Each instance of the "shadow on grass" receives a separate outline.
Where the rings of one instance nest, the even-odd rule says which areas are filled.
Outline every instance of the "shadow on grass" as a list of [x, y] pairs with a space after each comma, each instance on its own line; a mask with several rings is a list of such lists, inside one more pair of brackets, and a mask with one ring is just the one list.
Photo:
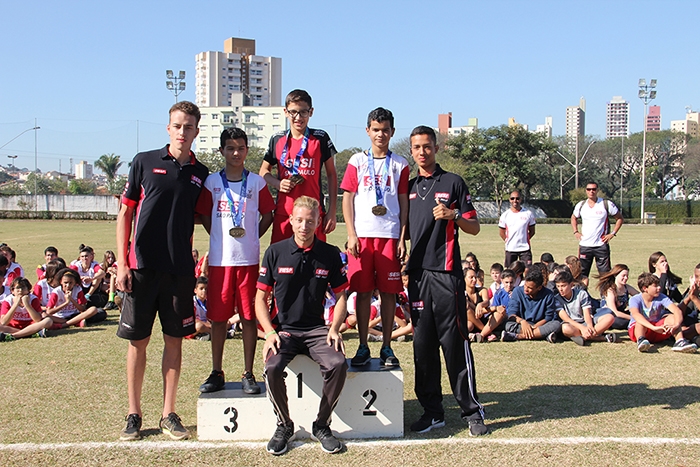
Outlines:
[[480, 393], [480, 401], [488, 406], [488, 417], [492, 419], [506, 418], [510, 420], [489, 424], [494, 428], [507, 428], [526, 423], [557, 419], [573, 418], [604, 413], [611, 413], [627, 409], [661, 405], [663, 409], [670, 410], [682, 409], [700, 400], [700, 386], [681, 386], [659, 389], [654, 389], [643, 383], [631, 383], [615, 385], [546, 385], [534, 386], [518, 391], [506, 393]]
[[[615, 385], [547, 385], [533, 386], [519, 391], [503, 393], [489, 392], [480, 393], [479, 400], [485, 407], [488, 425], [492, 430], [508, 428], [524, 424], [548, 420], [565, 419], [605, 413], [610, 413], [647, 406], [661, 406], [665, 410], [678, 410], [700, 401], [700, 386], [681, 386], [659, 389], [654, 389], [643, 383], [632, 383]], [[468, 426], [460, 417], [460, 410], [451, 395], [446, 395], [444, 400], [446, 423], [445, 428], [424, 434], [416, 435], [422, 438], [441, 438], [462, 433]], [[409, 437], [413, 435], [410, 431], [410, 425], [420, 417], [423, 411], [417, 400], [413, 399], [404, 401], [405, 434]], [[497, 422], [492, 420], [505, 419]]]

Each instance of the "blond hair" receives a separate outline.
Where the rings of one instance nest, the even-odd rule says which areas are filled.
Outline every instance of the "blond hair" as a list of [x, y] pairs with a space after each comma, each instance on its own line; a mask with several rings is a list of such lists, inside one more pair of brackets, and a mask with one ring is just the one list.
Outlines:
[[295, 199], [294, 203], [294, 207], [301, 207], [306, 208], [317, 213], [319, 208], [319, 201], [313, 198], [304, 195], [299, 197]]

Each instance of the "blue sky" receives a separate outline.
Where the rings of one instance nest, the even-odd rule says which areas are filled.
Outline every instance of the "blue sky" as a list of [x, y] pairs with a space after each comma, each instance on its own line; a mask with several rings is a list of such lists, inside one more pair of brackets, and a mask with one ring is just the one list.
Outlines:
[[[307, 89], [313, 95], [315, 111], [310, 126], [327, 129], [339, 149], [368, 144], [364, 129], [367, 112], [380, 105], [392, 110], [396, 116], [397, 137], [404, 137], [418, 124], [437, 125], [437, 113], [453, 112], [453, 125], [465, 125], [470, 117], [478, 117], [480, 127], [505, 124], [510, 116], [532, 128], [552, 115], [555, 135], [564, 133], [565, 108], [587, 98], [586, 133], [604, 136], [606, 102], [618, 94], [631, 103], [631, 132], [642, 130], [643, 105], [636, 96], [638, 78], [657, 78], [663, 129], [684, 116], [686, 106], [700, 109], [696, 33], [700, 2], [684, 1], [498, 1], [304, 1], [124, 1], [119, 2], [38, 0], [31, 2], [8, 2], [3, 7], [3, 26], [0, 32], [0, 147], [38, 122], [38, 165], [42, 171], [68, 168], [69, 159], [94, 161], [103, 153], [116, 153], [128, 162], [138, 150], [160, 147], [166, 142], [167, 111], [175, 98], [164, 86], [165, 69], [186, 70], [188, 87], [180, 99], [194, 100], [194, 55], [205, 50], [221, 50], [227, 37], [254, 38], [258, 54], [283, 58], [283, 94], [296, 87]], [[16, 166], [34, 168], [34, 136], [30, 131], [0, 149], [0, 164], [8, 165], [8, 155], [18, 155]]]

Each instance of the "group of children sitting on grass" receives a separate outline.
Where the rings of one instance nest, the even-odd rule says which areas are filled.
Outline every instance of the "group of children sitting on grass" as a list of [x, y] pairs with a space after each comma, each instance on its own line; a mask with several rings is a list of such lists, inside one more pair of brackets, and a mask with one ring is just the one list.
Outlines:
[[107, 251], [101, 264], [94, 261], [94, 250], [88, 246], [80, 245], [80, 256], [68, 265], [58, 254], [58, 250], [51, 246], [46, 248], [44, 254], [46, 262], [36, 268], [37, 280], [33, 287], [25, 275], [24, 270], [16, 261], [16, 255], [13, 249], [4, 243], [0, 248], [0, 277], [2, 281], [0, 288], [0, 343], [26, 337], [46, 337], [46, 331], [66, 328], [71, 326], [84, 327], [88, 324], [103, 321], [107, 315], [105, 310], [116, 309], [115, 294], [116, 263], [114, 253]]
[[683, 280], [670, 271], [666, 257], [662, 252], [654, 252], [649, 259], [649, 271], [639, 275], [636, 289], [628, 284], [629, 268], [623, 264], [616, 264], [610, 271], [600, 274], [596, 288], [601, 298], [593, 298], [589, 292], [589, 279], [581, 274], [577, 256], [567, 257], [566, 264], [557, 265], [549, 253], [542, 254], [541, 262], [527, 266], [518, 260], [507, 269], [497, 263], [491, 266], [492, 286], [484, 287], [483, 274], [473, 253], [469, 253], [463, 265], [466, 285], [469, 339], [474, 342], [483, 342], [545, 339], [552, 344], [563, 336], [582, 346], [591, 341], [618, 342], [620, 338], [613, 330], [626, 330], [640, 352], [647, 352], [653, 345], [673, 338], [672, 351], [695, 354], [699, 343], [700, 325], [698, 321], [700, 278], [700, 263], [696, 268], [687, 291], [682, 295], [678, 288]]

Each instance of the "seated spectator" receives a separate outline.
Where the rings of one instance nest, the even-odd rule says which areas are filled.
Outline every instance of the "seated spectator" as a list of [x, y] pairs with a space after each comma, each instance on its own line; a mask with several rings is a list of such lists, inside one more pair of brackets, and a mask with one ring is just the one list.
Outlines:
[[49, 261], [44, 268], [44, 278], [38, 281], [34, 286], [33, 293], [40, 301], [42, 313], [45, 313], [51, 293], [54, 289], [60, 285], [60, 280], [56, 277], [58, 272], [66, 268], [66, 264], [62, 258], [56, 258], [56, 259]]
[[494, 294], [501, 288], [501, 274], [504, 269], [503, 265], [499, 263], [492, 264], [490, 269], [490, 273], [493, 283], [489, 286], [488, 291], [488, 297], [489, 299], [493, 298]]
[[504, 325], [506, 317], [506, 309], [511, 295], [514, 289], [515, 274], [509, 269], [505, 269], [500, 275], [501, 283], [502, 287], [496, 292], [489, 305], [489, 312], [488, 319], [480, 333], [473, 339], [477, 342], [492, 342], [498, 340], [498, 336], [504, 329]]
[[[546, 287], [556, 293], [556, 286], [555, 279], [558, 274], [563, 271], [557, 272], [558, 264], [554, 262], [545, 263], [543, 264], [547, 264], [547, 276]], [[565, 266], [565, 267], [568, 272], [568, 267]]]
[[513, 271], [514, 275], [515, 275], [514, 288], [516, 288], [522, 285], [523, 278], [526, 270], [526, 264], [522, 261], [519, 260], [512, 263], [508, 268]]
[[642, 273], [638, 279], [638, 286], [641, 293], [632, 297], [629, 304], [631, 317], [628, 332], [631, 339], [637, 343], [638, 352], [647, 352], [653, 343], [661, 342], [672, 337], [676, 338], [672, 351], [687, 353], [696, 353], [697, 345], [689, 341], [685, 336], [692, 337], [697, 335], [700, 329], [700, 325], [696, 325], [691, 329], [684, 330], [682, 325], [683, 319], [683, 314], [679, 307], [668, 297], [660, 293], [659, 278], [650, 273]]
[[665, 295], [672, 299], [674, 302], [678, 303], [682, 301], [683, 297], [678, 287], [682, 282], [682, 278], [671, 272], [667, 258], [662, 252], [658, 251], [650, 255], [648, 262], [649, 273], [652, 273], [659, 278], [661, 294]]
[[107, 302], [107, 295], [102, 293], [100, 288], [102, 281], [106, 274], [101, 268], [99, 263], [94, 260], [94, 250], [89, 246], [81, 244], [79, 247], [80, 253], [78, 259], [71, 262], [69, 268], [78, 272], [84, 296], [90, 302], [90, 306], [101, 307], [105, 306]]
[[195, 314], [195, 327], [196, 333], [186, 336], [187, 339], [199, 338], [201, 340], [210, 340], [211, 330], [211, 325], [207, 318], [207, 295], [208, 281], [206, 277], [198, 277], [196, 283], [193, 298], [193, 302]]
[[555, 262], [553, 255], [550, 253], [546, 252], [542, 254], [540, 258], [540, 262], [545, 263], [548, 267], [549, 268], [551, 264], [554, 264]]
[[470, 340], [474, 341], [476, 338], [474, 333], [482, 330], [486, 321], [489, 310], [489, 304], [488, 293], [486, 289], [477, 285], [477, 274], [475, 270], [469, 267], [465, 271], [465, 290], [467, 309], [467, 324]]
[[49, 262], [58, 257], [58, 250], [52, 246], [48, 246], [44, 251], [45, 262], [43, 265], [39, 265], [36, 270], [37, 280], [41, 280], [44, 279], [46, 266]]
[[477, 282], [477, 287], [484, 287], [484, 279], [485, 275], [483, 270], [480, 267], [479, 261], [476, 256], [473, 252], [468, 252], [465, 257], [466, 266], [472, 268], [476, 272]]
[[[405, 341], [407, 335], [412, 334], [413, 329], [410, 320], [410, 307], [407, 301], [401, 298], [401, 294], [397, 294], [397, 298], [394, 319], [392, 326], [391, 340]], [[372, 303], [370, 313], [368, 340], [372, 342], [383, 342], [383, 330], [380, 313], [381, 301], [381, 296], [380, 298]]]
[[355, 315], [357, 292], [353, 292], [347, 296], [347, 300], [346, 304], [347, 308], [347, 313], [346, 318], [338, 330], [342, 333], [347, 331], [351, 329], [355, 329], [357, 322], [356, 313]]
[[40, 301], [31, 291], [31, 284], [27, 279], [20, 277], [14, 279], [10, 287], [11, 294], [3, 299], [0, 308], [0, 342], [38, 335], [40, 337], [46, 337], [45, 330], [53, 325], [50, 317], [42, 317]]
[[589, 281], [588, 277], [582, 274], [582, 270], [580, 261], [578, 257], [573, 255], [571, 255], [566, 257], [565, 262], [569, 269], [574, 279], [576, 285], [582, 288], [587, 289]]
[[61, 329], [72, 326], [85, 327], [89, 319], [97, 316], [98, 312], [97, 308], [93, 306], [88, 306], [88, 302], [83, 293], [81, 279], [78, 273], [74, 269], [66, 268], [57, 273], [57, 278], [60, 284], [59, 286], [52, 290], [48, 301], [46, 314], [52, 319], [53, 323], [52, 329]]
[[[682, 299], [677, 306], [684, 312], [684, 325], [690, 328], [699, 322], [698, 310], [700, 310], [700, 263], [695, 267], [693, 275], [690, 278], [690, 287], [684, 294]], [[696, 345], [700, 344], [699, 336], [697, 336], [692, 340]]]
[[100, 288], [101, 292], [107, 295], [107, 302], [104, 306], [104, 310], [113, 310], [118, 308], [115, 303], [116, 293], [116, 284], [117, 268], [116, 257], [113, 251], [107, 250], [104, 255], [102, 263], [100, 265], [101, 270], [105, 272]]
[[1, 247], [0, 248], [0, 253], [6, 258], [8, 262], [8, 266], [6, 271], [4, 275], [4, 285], [10, 286], [15, 279], [19, 277], [25, 277], [24, 271], [22, 267], [16, 262], [16, 256], [15, 251], [11, 248], [6, 245]]
[[603, 308], [594, 314], [592, 309], [590, 297], [586, 291], [574, 285], [573, 276], [568, 272], [563, 272], [558, 275], [555, 280], [558, 293], [557, 298], [562, 308], [559, 312], [559, 316], [562, 321], [562, 334], [570, 339], [578, 345], [583, 346], [588, 341], [607, 341], [613, 343], [619, 340], [617, 334], [604, 332], [614, 323], [614, 316], [611, 310]]
[[524, 285], [515, 289], [510, 298], [507, 308], [508, 317], [501, 337], [503, 341], [508, 342], [519, 340], [546, 339], [551, 343], [555, 343], [557, 334], [561, 329], [561, 323], [557, 318], [559, 307], [553, 293], [544, 287], [544, 279], [538, 270], [532, 270], [525, 276]]
[[602, 274], [598, 278], [598, 283], [597, 288], [601, 296], [600, 309], [607, 309], [611, 310], [615, 318], [611, 329], [622, 330], [627, 330], [629, 326], [630, 315], [627, 309], [629, 303], [630, 297], [639, 293], [636, 289], [628, 284], [629, 272], [629, 268], [624, 264], [616, 264], [611, 270]]

